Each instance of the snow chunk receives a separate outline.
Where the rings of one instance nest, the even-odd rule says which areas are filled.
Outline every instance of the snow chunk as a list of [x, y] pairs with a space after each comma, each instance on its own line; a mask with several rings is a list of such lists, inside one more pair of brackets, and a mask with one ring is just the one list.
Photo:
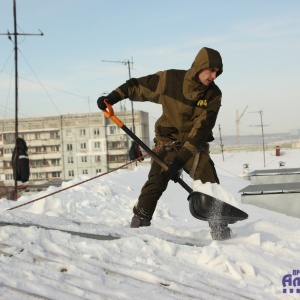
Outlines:
[[201, 180], [197, 180], [193, 182], [193, 186], [192, 187], [194, 191], [196, 191], [209, 195], [213, 197], [229, 204], [237, 208], [242, 210], [240, 203], [238, 202], [232, 194], [219, 184], [215, 183], [208, 183], [202, 184]]

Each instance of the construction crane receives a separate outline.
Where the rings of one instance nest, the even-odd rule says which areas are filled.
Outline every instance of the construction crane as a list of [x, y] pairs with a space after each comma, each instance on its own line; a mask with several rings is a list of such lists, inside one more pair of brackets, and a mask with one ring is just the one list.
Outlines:
[[240, 146], [240, 123], [241, 119], [243, 116], [248, 107], [248, 105], [247, 105], [241, 114], [240, 116], [237, 109], [236, 114], [236, 142], [237, 146]]

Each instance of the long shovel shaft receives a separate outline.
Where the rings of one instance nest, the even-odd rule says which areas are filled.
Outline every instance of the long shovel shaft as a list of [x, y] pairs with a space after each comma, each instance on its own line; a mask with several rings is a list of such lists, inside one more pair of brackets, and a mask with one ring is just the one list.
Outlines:
[[[158, 155], [157, 155], [141, 140], [125, 125], [124, 126], [124, 123], [122, 127], [119, 127], [125, 131], [131, 138], [141, 146], [141, 148], [145, 150], [163, 169], [163, 170], [167, 171], [168, 170], [168, 166], [160, 159]], [[178, 178], [177, 181], [186, 191], [190, 193], [194, 191], [180, 178]]]
[[[143, 150], [151, 157], [166, 171], [168, 170], [168, 166], [161, 160], [159, 156], [154, 153], [148, 146], [131, 131], [125, 124], [114, 115], [114, 112], [112, 106], [105, 101], [108, 110], [103, 110], [104, 115], [108, 118], [109, 118], [120, 128], [131, 137], [134, 141], [138, 143]], [[180, 178], [178, 178], [177, 181], [188, 193], [192, 193], [193, 191], [191, 187], [187, 184]]]
[[147, 153], [148, 154], [154, 159], [155, 159], [160, 166], [166, 171], [168, 170], [168, 167], [149, 147], [141, 140], [125, 125], [121, 126], [123, 127], [120, 127], [123, 131], [127, 133], [132, 139], [140, 145], [142, 149], [144, 149]]

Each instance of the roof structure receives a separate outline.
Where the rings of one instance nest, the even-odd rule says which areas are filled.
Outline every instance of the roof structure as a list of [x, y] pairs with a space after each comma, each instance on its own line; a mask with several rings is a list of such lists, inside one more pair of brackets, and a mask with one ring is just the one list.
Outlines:
[[284, 183], [264, 184], [260, 184], [250, 185], [239, 191], [240, 192], [244, 194], [254, 194], [275, 193], [290, 193], [295, 192], [300, 193], [300, 182], [294, 182], [290, 183]]
[[274, 174], [279, 175], [298, 174], [299, 173], [300, 175], [300, 168], [282, 168], [280, 169], [272, 169], [260, 170], [256, 170], [252, 172], [250, 172], [249, 176], [259, 176], [270, 175]]

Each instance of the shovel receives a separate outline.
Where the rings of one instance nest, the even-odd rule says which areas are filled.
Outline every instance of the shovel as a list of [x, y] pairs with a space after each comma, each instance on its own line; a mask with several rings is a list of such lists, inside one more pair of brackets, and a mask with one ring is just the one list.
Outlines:
[[[178, 178], [177, 181], [189, 194], [188, 198], [190, 211], [193, 217], [205, 221], [211, 220], [212, 221], [217, 221], [221, 222], [234, 223], [238, 221], [244, 220], [248, 218], [248, 214], [241, 210], [227, 203], [217, 199], [211, 196], [197, 191], [193, 191], [191, 187], [180, 178]], [[114, 111], [111, 105], [105, 101], [107, 109], [103, 110], [104, 115], [111, 120], [128, 135], [152, 158], [161, 166], [164, 171], [168, 171], [168, 166], [141, 140], [114, 114]]]

